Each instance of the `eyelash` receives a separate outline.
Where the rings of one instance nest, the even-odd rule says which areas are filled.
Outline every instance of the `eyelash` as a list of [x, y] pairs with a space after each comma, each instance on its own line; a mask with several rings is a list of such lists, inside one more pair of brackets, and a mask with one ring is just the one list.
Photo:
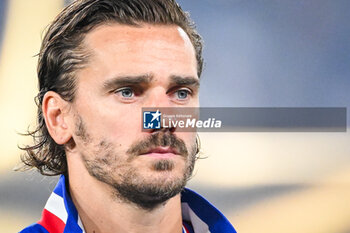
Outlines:
[[[142, 94], [142, 91], [137, 89], [133, 87], [121, 87], [123, 88], [119, 88], [113, 91], [114, 94], [120, 94], [122, 99], [127, 100], [131, 100], [131, 98], [135, 98], [134, 97]], [[183, 87], [175, 87], [171, 89], [165, 94], [170, 94], [168, 93], [174, 94], [178, 93], [181, 91], [185, 91], [189, 96], [193, 96], [193, 92], [191, 89]], [[132, 94], [132, 96], [128, 97], [126, 97], [122, 96], [122, 92], [126, 90], [129, 90]], [[180, 101], [184, 102], [189, 99], [187, 95], [185, 99], [178, 98], [178, 96], [176, 96], [177, 100]]]
[[[187, 95], [188, 95], [192, 96], [193, 94], [193, 93], [190, 89], [186, 88], [182, 88], [178, 89], [172, 93], [179, 93], [181, 91], [186, 91]], [[184, 101], [188, 99], [186, 96], [186, 99], [179, 99], [180, 101]]]
[[[129, 87], [122, 87], [124, 88], [120, 88], [114, 91], [115, 94], [120, 93], [122, 93], [122, 91], [129, 90], [132, 92], [133, 96], [135, 95], [135, 90], [133, 88]], [[125, 97], [123, 98], [127, 98], [129, 97]]]

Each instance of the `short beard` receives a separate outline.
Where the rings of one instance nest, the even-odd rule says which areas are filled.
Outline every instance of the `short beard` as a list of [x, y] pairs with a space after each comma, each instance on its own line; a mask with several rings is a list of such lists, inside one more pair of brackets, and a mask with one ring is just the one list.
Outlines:
[[[113, 193], [114, 197], [127, 203], [133, 203], [138, 207], [147, 210], [152, 210], [181, 192], [190, 178], [194, 169], [195, 157], [197, 150], [196, 146], [192, 147], [190, 153], [186, 148], [185, 143], [170, 132], [159, 131], [159, 132], [140, 142], [133, 144], [127, 153], [131, 156], [127, 161], [128, 163], [134, 158], [152, 146], [155, 147], [162, 146], [175, 148], [186, 160], [186, 166], [183, 176], [169, 181], [165, 181], [161, 178], [149, 180], [146, 179], [134, 169], [130, 168], [125, 169], [124, 165], [118, 166], [118, 155], [115, 154], [113, 145], [103, 140], [97, 144], [97, 150], [94, 150], [94, 158], [90, 160], [86, 155], [82, 154], [82, 158], [86, 168], [90, 175], [100, 181], [107, 184], [114, 189]], [[76, 134], [84, 143], [93, 144], [93, 140], [87, 132], [86, 126], [80, 116], [76, 127]], [[164, 172], [168, 172], [172, 171], [175, 165], [172, 161], [163, 159], [155, 162], [152, 166], [154, 171]], [[115, 179], [112, 174], [118, 174], [118, 179]]]
[[[187, 169], [183, 177], [169, 182], [165, 182], [161, 179], [157, 180], [154, 180], [150, 183], [143, 179], [133, 171], [129, 171], [128, 173], [124, 174], [122, 182], [115, 182], [112, 184], [116, 192], [115, 193], [116, 197], [118, 197], [135, 204], [139, 207], [146, 210], [153, 210], [158, 206], [181, 192], [190, 178], [194, 167], [194, 161]], [[168, 161], [164, 160], [163, 162], [162, 160], [155, 163], [154, 166], [163, 170], [169, 166], [174, 165]]]

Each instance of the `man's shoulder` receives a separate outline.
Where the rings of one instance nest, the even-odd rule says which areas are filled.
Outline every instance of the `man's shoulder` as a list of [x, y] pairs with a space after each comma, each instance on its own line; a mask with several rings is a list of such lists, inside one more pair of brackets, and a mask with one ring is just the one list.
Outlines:
[[35, 223], [27, 227], [18, 233], [49, 233], [43, 226], [37, 223]]

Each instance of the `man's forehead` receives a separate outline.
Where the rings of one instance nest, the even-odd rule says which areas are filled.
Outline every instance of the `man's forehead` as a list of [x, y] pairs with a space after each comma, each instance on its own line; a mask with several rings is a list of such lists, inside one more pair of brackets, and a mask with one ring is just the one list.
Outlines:
[[84, 45], [90, 51], [89, 64], [79, 71], [80, 82], [90, 80], [96, 86], [103, 82], [107, 82], [116, 77], [138, 77], [148, 75], [149, 77], [154, 76], [155, 78], [153, 83], [175, 81], [169, 77], [190, 77], [198, 79], [197, 72], [197, 62], [194, 48], [187, 34], [178, 25], [158, 25], [144, 24], [137, 26], [123, 25], [115, 23], [99, 26], [87, 34], [84, 41]]
[[112, 43], [119, 43], [120, 46], [125, 45], [139, 43], [144, 44], [150, 41], [157, 42], [161, 43], [162, 41], [166, 41], [175, 45], [183, 45], [187, 48], [190, 48], [194, 50], [194, 48], [186, 32], [182, 28], [177, 25], [147, 24], [145, 23], [137, 25], [127, 25], [116, 23], [110, 23], [108, 24], [104, 24], [97, 27], [88, 33], [87, 34], [84, 40], [86, 45], [91, 46], [94, 48], [98, 48], [103, 47]]

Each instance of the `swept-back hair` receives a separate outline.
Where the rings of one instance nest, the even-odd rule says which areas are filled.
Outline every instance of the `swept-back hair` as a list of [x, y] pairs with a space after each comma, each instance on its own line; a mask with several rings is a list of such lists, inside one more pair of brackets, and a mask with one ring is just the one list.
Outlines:
[[48, 91], [53, 91], [57, 93], [65, 100], [70, 102], [74, 101], [76, 86], [75, 72], [86, 65], [89, 55], [82, 43], [86, 34], [99, 25], [116, 22], [117, 23], [126, 25], [137, 26], [143, 23], [166, 25], [178, 25], [187, 33], [194, 47], [197, 61], [197, 71], [198, 77], [200, 77], [203, 65], [202, 52], [202, 40], [188, 14], [182, 10], [175, 0], [77, 0], [65, 8], [50, 25], [44, 37], [40, 50], [37, 70], [39, 83], [39, 92], [36, 98], [36, 103], [38, 107], [37, 118], [38, 124], [35, 130], [29, 131], [27, 135], [33, 136], [34, 144], [19, 148], [25, 151], [21, 158], [26, 168], [31, 168], [36, 167], [42, 175], [58, 175], [67, 173], [67, 163], [64, 145], [58, 145], [51, 137], [46, 126], [42, 111], [42, 103], [44, 95]]

